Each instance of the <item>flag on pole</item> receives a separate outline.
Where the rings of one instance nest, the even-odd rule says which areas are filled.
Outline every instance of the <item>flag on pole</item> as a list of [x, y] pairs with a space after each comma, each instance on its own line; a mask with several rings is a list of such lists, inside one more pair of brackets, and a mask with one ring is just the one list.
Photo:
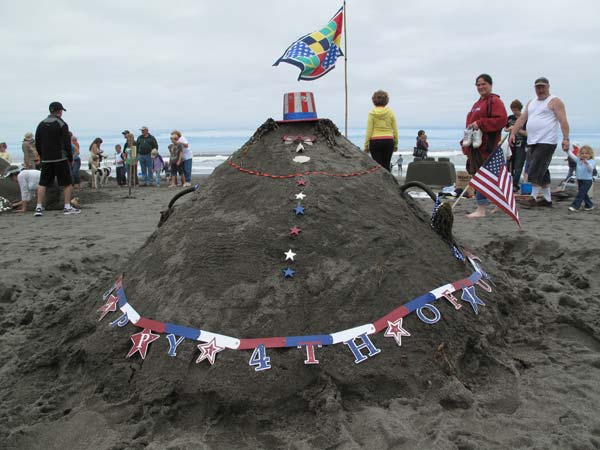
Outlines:
[[473, 176], [469, 184], [477, 191], [482, 194], [512, 218], [521, 226], [513, 191], [513, 182], [512, 177], [506, 168], [505, 161], [502, 149], [498, 147], [484, 164]]
[[341, 48], [341, 39], [343, 27], [343, 20], [344, 8], [342, 7], [333, 17], [325, 27], [317, 31], [308, 34], [295, 41], [274, 64], [275, 67], [281, 62], [285, 62], [297, 66], [301, 70], [298, 80], [314, 80], [326, 74], [334, 68], [337, 58], [343, 55]]

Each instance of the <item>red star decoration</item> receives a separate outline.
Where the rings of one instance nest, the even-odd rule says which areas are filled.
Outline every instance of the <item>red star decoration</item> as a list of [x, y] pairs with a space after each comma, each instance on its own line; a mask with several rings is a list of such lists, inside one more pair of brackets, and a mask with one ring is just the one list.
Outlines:
[[300, 186], [306, 186], [307, 183], [306, 180], [302, 179], [300, 179], [297, 181], [297, 185]]
[[146, 359], [145, 358], [149, 344], [158, 339], [160, 335], [152, 333], [151, 329], [144, 329], [143, 331], [135, 334], [130, 337], [133, 343], [132, 347], [127, 355], [128, 358], [137, 352], [139, 352], [142, 359]]
[[201, 362], [202, 360], [207, 359], [212, 366], [215, 362], [216, 354], [226, 348], [221, 347], [216, 344], [216, 338], [213, 338], [210, 342], [197, 345], [197, 348], [202, 352], [196, 361], [197, 364]]
[[401, 336], [411, 336], [411, 334], [402, 327], [402, 317], [396, 321], [392, 322], [388, 321], [388, 327], [385, 333], [384, 332], [384, 337], [393, 337], [396, 341], [399, 347], [401, 344]]
[[105, 304], [96, 311], [102, 311], [102, 314], [99, 320], [100, 322], [109, 312], [113, 312], [116, 311], [119, 298], [113, 295], [110, 295], [107, 300]]
[[290, 235], [297, 236], [300, 234], [301, 230], [299, 227], [295, 226], [290, 229]]

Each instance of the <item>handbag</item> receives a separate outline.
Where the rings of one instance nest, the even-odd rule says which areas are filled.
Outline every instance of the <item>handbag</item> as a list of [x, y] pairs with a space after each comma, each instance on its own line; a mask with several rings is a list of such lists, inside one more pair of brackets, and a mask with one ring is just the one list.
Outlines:
[[421, 158], [425, 157], [425, 150], [421, 148], [415, 147], [414, 146], [413, 153], [413, 157], [416, 157]]

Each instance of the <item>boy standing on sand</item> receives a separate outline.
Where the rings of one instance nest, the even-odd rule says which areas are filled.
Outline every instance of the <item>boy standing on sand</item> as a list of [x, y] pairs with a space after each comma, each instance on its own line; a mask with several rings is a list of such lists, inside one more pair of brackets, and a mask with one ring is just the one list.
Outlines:
[[64, 208], [63, 213], [66, 215], [79, 214], [81, 211], [71, 205], [72, 182], [70, 165], [73, 161], [73, 154], [68, 126], [62, 119], [62, 114], [65, 110], [60, 102], [52, 102], [49, 106], [50, 115], [38, 125], [35, 135], [36, 146], [41, 158], [41, 171], [39, 185], [37, 189], [38, 200], [34, 216], [42, 216], [45, 197], [47, 187], [52, 185], [56, 177], [59, 186], [63, 187], [64, 199]]

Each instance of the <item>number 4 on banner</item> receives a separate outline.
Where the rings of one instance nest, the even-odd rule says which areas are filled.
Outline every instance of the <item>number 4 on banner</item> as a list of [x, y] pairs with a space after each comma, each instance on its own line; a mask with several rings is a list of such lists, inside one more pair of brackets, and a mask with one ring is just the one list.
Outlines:
[[270, 361], [270, 357], [266, 357], [265, 345], [261, 344], [256, 347], [249, 361], [249, 366], [255, 366], [255, 371], [262, 371], [266, 370], [271, 369]]

